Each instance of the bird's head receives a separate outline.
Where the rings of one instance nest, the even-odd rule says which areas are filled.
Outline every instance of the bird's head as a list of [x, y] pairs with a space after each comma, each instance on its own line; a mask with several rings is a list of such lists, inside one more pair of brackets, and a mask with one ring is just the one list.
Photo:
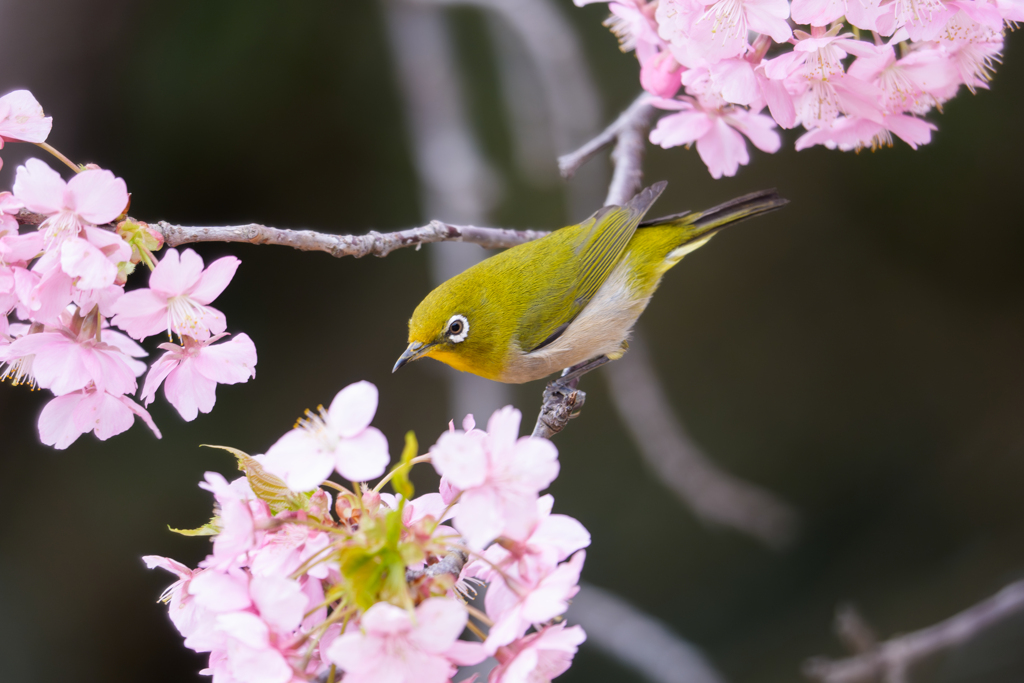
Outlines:
[[407, 363], [423, 357], [429, 357], [443, 362], [458, 370], [470, 372], [493, 379], [500, 375], [514, 333], [513, 316], [502, 315], [501, 302], [494, 299], [493, 292], [471, 269], [434, 289], [416, 308], [409, 322], [408, 347], [395, 364], [393, 372]]

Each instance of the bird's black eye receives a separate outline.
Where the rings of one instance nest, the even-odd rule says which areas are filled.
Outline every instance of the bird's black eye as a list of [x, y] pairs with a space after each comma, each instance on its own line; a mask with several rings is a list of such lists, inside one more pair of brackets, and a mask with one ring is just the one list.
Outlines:
[[466, 317], [460, 314], [454, 314], [448, 321], [445, 334], [450, 342], [455, 343], [459, 343], [463, 341], [467, 338], [469, 331], [469, 322]]

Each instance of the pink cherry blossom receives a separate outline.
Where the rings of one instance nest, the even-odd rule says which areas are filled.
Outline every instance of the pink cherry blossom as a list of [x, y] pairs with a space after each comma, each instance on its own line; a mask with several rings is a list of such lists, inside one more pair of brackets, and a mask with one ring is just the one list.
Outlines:
[[[578, 582], [587, 551], [579, 550], [570, 559], [539, 579], [531, 582], [516, 574], [514, 565], [507, 570], [508, 580], [491, 582], [485, 597], [486, 614], [494, 621], [485, 643], [487, 650], [492, 653], [499, 647], [510, 643], [523, 635], [531, 625], [544, 623], [565, 612], [568, 607], [568, 602], [579, 590]], [[508, 585], [509, 579], [516, 584], [514, 589]]]
[[509, 406], [495, 412], [489, 419], [487, 433], [454, 431], [443, 434], [430, 450], [434, 467], [450, 484], [461, 491], [459, 508], [454, 519], [454, 525], [465, 537], [470, 546], [480, 548], [504, 532], [518, 538], [526, 534], [536, 521], [538, 493], [549, 485], [558, 475], [557, 450], [549, 440], [529, 436], [517, 439], [522, 413]]
[[0, 238], [17, 235], [19, 230], [19, 225], [17, 221], [14, 217], [24, 205], [11, 192], [0, 192]]
[[551, 514], [554, 498], [546, 494], [538, 500], [538, 520], [527, 536], [521, 539], [505, 538], [502, 542], [494, 544], [485, 551], [485, 561], [477, 561], [463, 573], [488, 580], [497, 580], [501, 575], [499, 571], [514, 565], [517, 576], [528, 583], [534, 583], [550, 572], [561, 562], [577, 551], [590, 545], [591, 539], [589, 532], [579, 521], [566, 515]]
[[30, 211], [49, 216], [40, 227], [46, 238], [48, 245], [61, 243], [66, 239], [77, 237], [83, 228], [110, 223], [124, 211], [128, 203], [128, 194], [124, 181], [106, 170], [87, 170], [79, 173], [66, 183], [57, 172], [38, 159], [28, 159], [24, 165], [18, 168], [13, 192]]
[[839, 117], [831, 127], [809, 131], [799, 138], [796, 143], [796, 149], [800, 150], [816, 145], [822, 145], [830, 149], [839, 149], [843, 151], [855, 151], [864, 148], [874, 149], [892, 145], [892, 134], [907, 142], [915, 150], [918, 145], [927, 144], [931, 139], [931, 131], [936, 130], [936, 126], [922, 119], [903, 114], [886, 115], [879, 121], [855, 117]]
[[160, 439], [161, 434], [146, 410], [124, 395], [116, 396], [96, 389], [91, 385], [83, 390], [58, 396], [45, 405], [38, 420], [40, 440], [45, 444], [64, 450], [82, 434], [93, 432], [101, 441], [121, 433], [131, 427], [135, 417], [139, 417]]
[[202, 258], [190, 248], [179, 254], [176, 249], [169, 249], [150, 275], [149, 287], [128, 292], [118, 300], [113, 309], [115, 314], [112, 322], [134, 338], [140, 339], [166, 331], [169, 337], [173, 332], [180, 337], [189, 336], [201, 342], [226, 330], [226, 319], [222, 313], [208, 305], [227, 287], [240, 263], [236, 257], [228, 256], [217, 260], [204, 270]]
[[586, 635], [581, 626], [566, 627], [565, 622], [545, 627], [540, 631], [526, 636], [498, 649], [496, 654], [499, 664], [489, 674], [488, 683], [548, 683], [554, 678], [567, 671], [578, 648], [586, 640]]
[[673, 97], [681, 87], [681, 77], [683, 69], [675, 60], [669, 51], [664, 51], [653, 56], [641, 64], [640, 80], [642, 88], [659, 97]]
[[378, 389], [369, 382], [361, 381], [345, 387], [334, 398], [327, 411], [320, 407], [317, 414], [307, 410], [307, 418], [300, 420], [296, 428], [281, 437], [266, 453], [265, 467], [281, 478], [295, 491], [308, 491], [318, 486], [335, 470], [345, 478], [355, 481], [367, 481], [382, 475], [390, 459], [386, 438], [380, 431], [369, 425], [376, 411], [378, 400]]
[[655, 105], [667, 109], [675, 109], [679, 112], [663, 117], [650, 135], [651, 142], [665, 148], [696, 143], [698, 153], [714, 178], [735, 175], [739, 166], [749, 164], [749, 159], [744, 134], [757, 148], [773, 154], [781, 145], [781, 140], [770, 117], [739, 108], [729, 107], [719, 110], [705, 110], [691, 102], [674, 100], [659, 100]]
[[105, 170], [85, 170], [66, 183], [57, 172], [38, 159], [30, 159], [18, 169], [14, 189], [16, 197], [30, 210], [48, 216], [39, 229], [45, 247], [51, 250], [32, 269], [41, 279], [23, 301], [31, 310], [40, 311], [40, 319], [48, 320], [72, 299], [71, 285], [83, 290], [106, 288], [115, 282], [118, 272], [117, 264], [130, 258], [131, 247], [114, 233], [94, 226], [112, 221], [123, 211], [129, 199], [124, 181]]
[[884, 10], [880, 8], [878, 0], [810, 0], [793, 0], [791, 7], [791, 13], [793, 21], [798, 24], [806, 24], [816, 27], [828, 26], [841, 17], [845, 17], [848, 22], [860, 29], [870, 31], [875, 29], [875, 24], [878, 17]]
[[165, 380], [164, 393], [168, 400], [186, 421], [193, 421], [200, 412], [209, 414], [215, 403], [215, 389], [217, 384], [234, 384], [246, 382], [255, 375], [257, 356], [255, 347], [248, 335], [242, 333], [223, 343], [213, 344], [228, 335], [224, 334], [215, 335], [204, 341], [197, 341], [190, 337], [184, 337], [182, 346], [171, 343], [163, 343], [158, 346], [167, 352], [152, 365], [141, 395], [144, 405], [148, 406], [154, 399], [157, 390]]
[[193, 570], [174, 560], [158, 556], [143, 556], [143, 560], [148, 568], [161, 568], [177, 575], [179, 579], [165, 589], [159, 601], [168, 603], [170, 619], [184, 639], [186, 646], [198, 652], [209, 651], [216, 639], [213, 632], [213, 620], [205, 608], [199, 606], [189, 590], [192, 579], [205, 571], [201, 569]]
[[929, 44], [911, 52], [904, 58], [897, 60], [894, 47], [891, 43], [875, 47], [873, 53], [860, 56], [850, 67], [847, 73], [863, 81], [875, 83], [878, 87], [881, 95], [881, 105], [887, 114], [907, 112], [924, 114], [943, 101], [951, 86], [954, 91], [960, 84], [959, 74], [954, 63], [949, 60], [947, 51], [936, 44]]
[[679, 62], [691, 68], [744, 54], [748, 48], [748, 31], [768, 35], [778, 43], [788, 41], [792, 35], [787, 19], [789, 15], [789, 3], [785, 0], [699, 0], [704, 9], [700, 12], [693, 2], [668, 2], [664, 8], [659, 4], [656, 16], [662, 29], [660, 33], [661, 37], [671, 42], [673, 52]]
[[217, 504], [218, 513], [217, 518], [218, 533], [214, 539], [212, 554], [200, 566], [224, 568], [238, 565], [241, 556], [258, 547], [265, 532], [258, 528], [259, 524], [270, 517], [269, 508], [265, 502], [245, 494], [229, 484], [223, 476], [215, 472], [206, 472], [204, 482], [198, 486], [213, 493]]
[[467, 611], [458, 601], [446, 598], [428, 598], [415, 609], [415, 618], [406, 610], [387, 603], [377, 603], [365, 612], [361, 618], [359, 631], [347, 632], [337, 637], [327, 649], [327, 657], [345, 671], [344, 682], [349, 683], [442, 683], [450, 679], [455, 670], [445, 653], [454, 646], [467, 621]]
[[608, 7], [611, 14], [604, 23], [619, 40], [620, 48], [623, 52], [635, 51], [639, 61], [643, 63], [668, 46], [658, 35], [658, 28], [653, 16], [656, 5], [642, 0], [622, 0], [618, 2], [611, 2]]
[[134, 392], [136, 387], [135, 373], [127, 361], [129, 357], [119, 348], [96, 340], [83, 325], [83, 331], [76, 334], [66, 328], [24, 335], [3, 349], [0, 360], [9, 364], [27, 356], [35, 356], [32, 366], [36, 384], [40, 387], [49, 389], [58, 396], [78, 391], [92, 384], [100, 391], [118, 395]]
[[17, 90], [0, 97], [0, 149], [4, 142], [24, 142], [41, 143], [45, 141], [51, 129], [53, 119], [45, 116], [41, 106], [28, 90]]

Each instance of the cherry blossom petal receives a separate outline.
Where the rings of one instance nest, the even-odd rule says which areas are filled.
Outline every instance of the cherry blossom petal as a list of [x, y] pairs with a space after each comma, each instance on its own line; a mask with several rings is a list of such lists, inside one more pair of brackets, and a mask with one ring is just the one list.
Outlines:
[[124, 180], [116, 177], [108, 170], [85, 170], [73, 176], [67, 184], [66, 200], [70, 208], [87, 221], [95, 225], [99, 225], [111, 222], [126, 210], [128, 202], [128, 194]]
[[727, 116], [726, 121], [732, 126], [744, 134], [757, 147], [764, 152], [773, 153], [777, 152], [781, 146], [781, 139], [775, 128], [775, 123], [770, 117], [745, 111], [741, 111], [732, 116]]
[[374, 417], [378, 404], [378, 390], [371, 382], [361, 381], [349, 385], [344, 388], [335, 396], [328, 410], [330, 427], [340, 436], [344, 438], [355, 436], [368, 426]]
[[386, 437], [377, 429], [373, 427], [367, 427], [364, 431], [353, 437], [342, 440], [336, 448], [336, 470], [344, 477], [352, 481], [363, 482], [376, 478], [382, 475], [386, 469], [390, 459]]
[[650, 141], [664, 148], [690, 144], [706, 135], [713, 128], [714, 123], [704, 111], [684, 111], [661, 118], [655, 128], [650, 134]]
[[75, 410], [84, 397], [82, 393], [74, 393], [56, 397], [45, 405], [38, 420], [38, 429], [41, 442], [60, 450], [65, 449], [87, 430], [77, 427], [72, 417]]
[[76, 237], [65, 240], [60, 247], [62, 270], [72, 278], [77, 278], [76, 286], [81, 289], [97, 289], [104, 288], [114, 283], [118, 272], [117, 266], [109, 260], [105, 254], [86, 240]]
[[901, 114], [886, 116], [884, 122], [885, 127], [916, 150], [918, 145], [927, 144], [931, 141], [931, 131], [938, 130], [936, 126], [922, 119]]
[[62, 210], [66, 184], [59, 174], [39, 159], [31, 158], [17, 169], [13, 190], [16, 197], [23, 202], [28, 210], [45, 215], [53, 214]]
[[167, 331], [168, 327], [167, 302], [166, 298], [149, 288], [128, 292], [113, 305], [114, 316], [110, 322], [123, 330], [131, 337], [140, 340], [152, 335]]
[[254, 377], [257, 358], [255, 346], [247, 334], [241, 333], [226, 342], [205, 347], [202, 351], [194, 356], [193, 362], [199, 374], [220, 384], [232, 384], [243, 383]]
[[191, 289], [189, 293], [192, 299], [202, 304], [208, 304], [218, 297], [230, 283], [241, 262], [237, 257], [227, 256], [219, 259], [210, 264], [201, 274], [197, 283]]
[[190, 248], [181, 253], [172, 248], [168, 250], [157, 264], [149, 279], [149, 287], [153, 290], [173, 296], [181, 295], [198, 283], [203, 270], [203, 262], [200, 256]]
[[17, 90], [0, 97], [0, 108], [8, 108], [8, 115], [0, 121], [0, 137], [7, 141], [21, 141], [35, 143], [40, 143], [45, 141], [51, 129], [52, 123], [52, 117], [45, 117], [41, 106], [28, 90]]
[[191, 359], [187, 359], [169, 372], [164, 383], [164, 393], [169, 402], [174, 406], [184, 420], [191, 421], [195, 419], [199, 412], [206, 414], [212, 410], [216, 399], [215, 394], [216, 382], [205, 377], [197, 371], [195, 366]]
[[453, 644], [465, 628], [468, 616], [465, 607], [455, 599], [435, 597], [424, 601], [416, 609], [417, 625], [409, 632], [409, 640], [423, 651], [436, 654], [444, 653]]
[[520, 485], [530, 487], [534, 492], [547, 488], [558, 475], [559, 467], [557, 448], [549, 440], [537, 437], [528, 436], [518, 440], [515, 446], [510, 468]]
[[768, 35], [777, 43], [784, 43], [792, 37], [792, 32], [787, 21], [790, 13], [790, 8], [788, 0], [742, 0], [747, 19], [747, 28], [752, 31]]
[[190, 592], [201, 606], [219, 613], [230, 612], [245, 609], [252, 604], [246, 579], [242, 576], [212, 570], [208, 570], [196, 575], [190, 583]]
[[134, 422], [134, 414], [118, 398], [103, 391], [95, 391], [87, 394], [75, 408], [72, 418], [75, 424], [75, 428], [84, 431], [93, 431], [98, 439], [104, 440], [128, 430]]
[[295, 428], [280, 438], [266, 453], [264, 465], [267, 470], [283, 479], [292, 491], [308, 491], [317, 487], [328, 477], [335, 467], [335, 460], [334, 456], [321, 450], [315, 437], [305, 430]]
[[460, 432], [449, 432], [442, 435], [431, 449], [431, 461], [438, 473], [457, 489], [465, 489], [481, 485], [486, 481], [488, 469], [487, 458], [479, 438]]
[[270, 632], [267, 624], [258, 616], [249, 612], [232, 611], [217, 616], [217, 628], [230, 637], [252, 648], [265, 648], [269, 646], [269, 640]]
[[289, 633], [295, 630], [301, 622], [308, 602], [307, 598], [298, 582], [278, 576], [269, 576], [265, 577], [254, 577], [250, 583], [250, 595], [262, 619], [273, 628], [284, 633]]
[[[267, 646], [253, 647], [243, 644], [231, 643], [228, 647], [228, 655], [227, 664], [234, 683], [288, 683], [293, 680], [294, 671], [280, 652]], [[220, 677], [215, 675], [213, 680], [220, 682]], [[228, 615], [223, 615], [218, 621], [226, 619]]]
[[459, 502], [460, 508], [454, 520], [454, 525], [464, 536], [468, 545], [474, 548], [481, 548], [500, 534], [505, 526], [502, 503], [495, 491], [489, 488], [475, 488], [463, 492]]
[[708, 168], [712, 176], [717, 179], [723, 176], [734, 176], [740, 165], [745, 165], [750, 161], [743, 136], [720, 118], [716, 117], [709, 132], [698, 139], [696, 145], [699, 156]]

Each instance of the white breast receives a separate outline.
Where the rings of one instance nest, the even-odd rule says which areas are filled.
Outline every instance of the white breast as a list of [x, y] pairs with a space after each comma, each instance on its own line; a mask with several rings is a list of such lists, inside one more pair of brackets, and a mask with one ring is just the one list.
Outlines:
[[628, 338], [635, 322], [650, 301], [650, 295], [641, 296], [632, 280], [627, 258], [623, 258], [587, 305], [565, 331], [552, 343], [532, 353], [515, 352], [517, 356], [507, 364], [509, 368], [499, 379], [504, 382], [520, 383], [542, 378], [566, 368], [602, 355], [616, 358], [622, 354], [622, 345]]

